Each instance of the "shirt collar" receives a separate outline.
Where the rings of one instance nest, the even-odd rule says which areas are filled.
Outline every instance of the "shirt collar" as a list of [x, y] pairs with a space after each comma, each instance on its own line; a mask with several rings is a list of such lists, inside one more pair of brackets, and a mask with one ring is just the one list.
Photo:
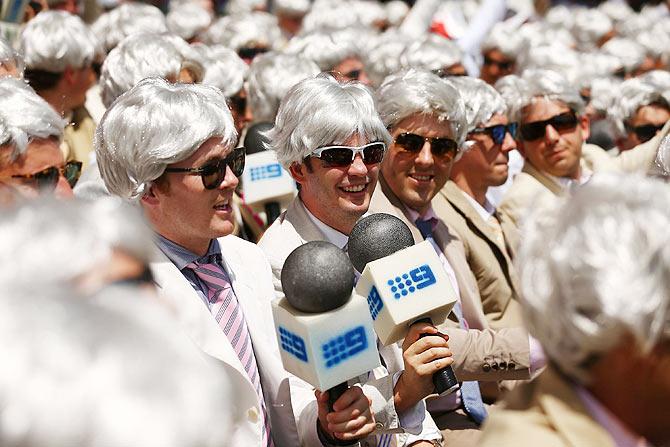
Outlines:
[[480, 217], [486, 222], [495, 212], [495, 208], [489, 201], [487, 197], [483, 206], [472, 197], [464, 191], [459, 189], [459, 190], [466, 199], [472, 206]]
[[650, 446], [643, 437], [636, 434], [629, 429], [613, 414], [605, 407], [590, 393], [584, 388], [580, 386], [576, 386], [576, 391], [578, 395], [588, 412], [599, 425], [608, 432], [614, 441], [617, 447], [633, 447]]
[[333, 228], [327, 225], [313, 215], [305, 205], [305, 208], [307, 214], [311, 220], [325, 236], [327, 240], [337, 246], [338, 248], [343, 249], [347, 244], [348, 240], [348, 236]]
[[201, 258], [207, 258], [213, 256], [221, 256], [221, 250], [217, 239], [211, 239], [208, 250], [205, 256], [199, 256], [187, 249], [173, 242], [159, 234], [155, 232], [155, 241], [160, 249], [180, 271], [193, 262]]
[[431, 220], [434, 222], [439, 220], [432, 207], [432, 205], [430, 205], [427, 211], [422, 215], [421, 215], [415, 210], [406, 206], [405, 205], [405, 209], [411, 220], [414, 224], [418, 219], [425, 220]]
[[556, 177], [547, 173], [545, 173], [546, 176], [564, 189], [567, 189], [573, 186], [580, 186], [584, 184], [589, 181], [593, 173], [593, 172], [583, 167], [582, 166], [580, 178], [576, 180], [564, 177]]

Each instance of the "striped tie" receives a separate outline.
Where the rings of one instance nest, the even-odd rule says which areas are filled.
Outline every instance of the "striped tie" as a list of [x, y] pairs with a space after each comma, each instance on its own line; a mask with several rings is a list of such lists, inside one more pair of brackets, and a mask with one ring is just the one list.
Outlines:
[[211, 312], [227, 337], [255, 388], [258, 398], [264, 422], [263, 436], [263, 446], [274, 447], [270, 432], [270, 424], [266, 409], [256, 360], [250, 336], [243, 312], [240, 306], [226, 274], [220, 264], [220, 255], [213, 255], [188, 264], [187, 268], [192, 269], [197, 276], [207, 288], [206, 292]]
[[[487, 411], [484, 405], [479, 387], [478, 382], [474, 381], [466, 381], [461, 383], [461, 398], [464, 409], [469, 416], [480, 426], [487, 417]], [[415, 222], [420, 232], [425, 240], [433, 240], [433, 228], [437, 223], [437, 219], [432, 218], [424, 220], [419, 219]], [[468, 326], [467, 322], [463, 315], [460, 300], [454, 306], [453, 311], [457, 318], [460, 327], [467, 330]]]

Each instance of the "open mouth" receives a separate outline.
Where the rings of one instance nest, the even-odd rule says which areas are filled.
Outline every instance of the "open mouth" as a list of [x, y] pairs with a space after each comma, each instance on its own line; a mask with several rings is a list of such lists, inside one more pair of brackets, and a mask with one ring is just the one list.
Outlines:
[[435, 177], [432, 175], [425, 175], [419, 174], [413, 173], [415, 174], [410, 174], [410, 177], [420, 182], [427, 182], [433, 179]]
[[354, 185], [339, 187], [342, 191], [349, 193], [358, 193], [363, 191], [367, 188], [367, 184], [362, 184], [360, 185]]
[[216, 203], [213, 208], [217, 211], [228, 212], [232, 211], [232, 207], [229, 202], [230, 201], [227, 200]]

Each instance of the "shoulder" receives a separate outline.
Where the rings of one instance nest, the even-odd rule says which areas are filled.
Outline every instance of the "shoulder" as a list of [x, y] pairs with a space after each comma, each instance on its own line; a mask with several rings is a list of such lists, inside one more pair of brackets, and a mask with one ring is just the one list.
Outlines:
[[567, 446], [560, 434], [556, 432], [545, 415], [534, 409], [529, 409], [523, 411], [494, 407], [485, 423], [479, 446], [484, 447], [521, 447], [525, 446], [532, 447], [540, 446], [545, 447], [560, 447]]

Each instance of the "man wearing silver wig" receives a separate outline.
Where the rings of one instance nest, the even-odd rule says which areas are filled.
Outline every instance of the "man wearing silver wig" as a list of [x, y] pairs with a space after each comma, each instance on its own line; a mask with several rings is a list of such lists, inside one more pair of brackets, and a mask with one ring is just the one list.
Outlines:
[[455, 353], [454, 368], [458, 378], [464, 382], [459, 393], [428, 401], [428, 406], [445, 439], [445, 444], [476, 446], [479, 435], [479, 427], [487, 415], [484, 399], [490, 402], [498, 395], [498, 381], [508, 379], [528, 379], [530, 372], [529, 338], [522, 327], [505, 327], [497, 331], [491, 328], [484, 311], [476, 280], [468, 264], [462, 239], [443, 219], [449, 206], [445, 199], [438, 194], [448, 180], [454, 161], [461, 157], [468, 128], [464, 104], [456, 88], [450, 83], [429, 72], [421, 70], [407, 70], [387, 77], [377, 92], [378, 107], [381, 117], [391, 134], [393, 142], [382, 164], [378, 187], [371, 200], [370, 211], [392, 214], [404, 221], [411, 230], [416, 242], [431, 241], [459, 299], [451, 326], [442, 330], [448, 334], [450, 349]]
[[[270, 136], [271, 144], [279, 160], [300, 186], [299, 194], [284, 213], [266, 231], [259, 244], [270, 260], [277, 295], [284, 296], [280, 280], [285, 260], [295, 248], [309, 241], [328, 241], [341, 248], [345, 247], [352, 228], [368, 209], [389, 136], [375, 109], [374, 100], [367, 87], [359, 83], [340, 83], [328, 74], [301, 81], [293, 87], [282, 101]], [[360, 432], [368, 445], [386, 446], [393, 441], [396, 445], [430, 446], [432, 441], [438, 442], [440, 435], [421, 400], [432, 391], [431, 373], [452, 362], [443, 337], [425, 337], [430, 342], [421, 349], [417, 349], [418, 332], [407, 337], [412, 350], [406, 349], [407, 361], [398, 345], [381, 348], [380, 353], [389, 370], [382, 366], [374, 371], [374, 378], [363, 384], [363, 391], [370, 396], [377, 426]], [[420, 354], [433, 347], [440, 355], [430, 361], [419, 358]], [[323, 424], [321, 438], [332, 437], [332, 429]], [[318, 445], [320, 440], [312, 439], [306, 445]], [[429, 392], [422, 392], [429, 384]]]
[[[313, 391], [305, 384], [288, 384], [288, 375], [282, 367], [269, 309], [271, 299], [274, 293], [270, 266], [258, 247], [231, 235], [233, 228], [232, 196], [244, 167], [244, 148], [235, 148], [237, 136], [225, 96], [215, 87], [186, 84], [171, 84], [159, 78], [147, 78], [119, 97], [105, 114], [97, 130], [95, 143], [100, 172], [108, 190], [113, 194], [138, 202], [155, 232], [158, 250], [151, 264], [152, 273], [167, 302], [196, 344], [205, 352], [232, 367], [236, 402], [247, 417], [237, 423], [231, 435], [231, 445], [278, 446], [299, 445], [299, 435], [292, 409], [299, 409], [314, 401]], [[315, 424], [304, 429], [315, 433]]]
[[527, 70], [522, 78], [525, 82], [523, 103], [520, 109], [518, 149], [524, 154], [525, 162], [522, 172], [516, 176], [512, 185], [505, 195], [499, 210], [519, 226], [524, 214], [530, 205], [563, 193], [572, 185], [585, 183], [595, 171], [649, 172], [659, 153], [659, 149], [663, 147], [661, 143], [670, 130], [669, 123], [652, 139], [614, 158], [598, 147], [584, 143], [589, 135], [589, 121], [584, 113], [585, 105], [576, 88], [557, 72], [546, 70]]
[[535, 210], [529, 217], [525, 236], [520, 249], [519, 262], [526, 320], [531, 333], [541, 341], [551, 365], [536, 381], [521, 386], [508, 395], [503, 409], [493, 414], [485, 427], [481, 447], [584, 446], [606, 447], [643, 445], [670, 446], [670, 374], [670, 232], [670, 190], [660, 181], [634, 176], [596, 174], [593, 179], [568, 198], [561, 198]]

